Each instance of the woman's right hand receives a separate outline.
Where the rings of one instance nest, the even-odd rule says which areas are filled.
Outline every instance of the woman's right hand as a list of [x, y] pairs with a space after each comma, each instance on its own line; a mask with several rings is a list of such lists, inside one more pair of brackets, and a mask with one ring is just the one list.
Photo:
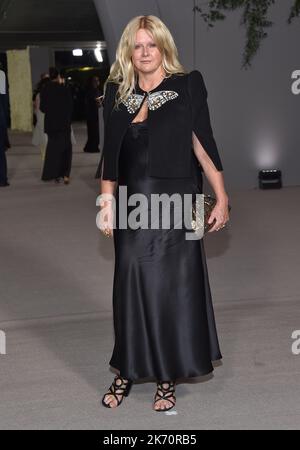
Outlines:
[[114, 219], [115, 205], [116, 199], [114, 194], [115, 192], [117, 181], [105, 180], [101, 179], [101, 184], [100, 189], [101, 193], [97, 200], [97, 204], [100, 205], [99, 222], [97, 218], [97, 223], [98, 227], [101, 231], [106, 237], [113, 237]]
[[107, 237], [113, 237], [113, 233], [114, 213], [113, 202], [110, 200], [106, 200], [101, 203], [100, 212], [99, 230]]

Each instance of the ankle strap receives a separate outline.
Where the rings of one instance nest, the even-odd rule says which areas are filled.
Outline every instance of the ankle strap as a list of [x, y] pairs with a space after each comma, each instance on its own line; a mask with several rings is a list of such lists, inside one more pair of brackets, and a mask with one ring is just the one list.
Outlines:
[[[174, 389], [175, 385], [175, 382], [173, 381], [159, 381], [158, 380], [157, 385], [162, 391], [168, 391]], [[168, 386], [166, 388], [162, 386], [164, 385], [162, 384], [167, 384]]]

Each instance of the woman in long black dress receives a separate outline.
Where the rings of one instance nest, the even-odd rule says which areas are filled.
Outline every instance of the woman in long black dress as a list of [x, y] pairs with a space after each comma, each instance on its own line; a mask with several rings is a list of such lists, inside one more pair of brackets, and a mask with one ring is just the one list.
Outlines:
[[[193, 134], [194, 150], [192, 160], [192, 177], [152, 177], [149, 168], [150, 155], [149, 112], [151, 103], [143, 101], [136, 116], [129, 123], [124, 134], [118, 158], [118, 177], [117, 182], [102, 174], [101, 185], [101, 194], [107, 198], [100, 205], [105, 209], [107, 222], [100, 227], [105, 235], [113, 236], [115, 252], [115, 266], [113, 286], [113, 304], [115, 343], [110, 364], [118, 373], [102, 400], [103, 406], [117, 407], [129, 392], [134, 381], [142, 378], [153, 377], [158, 381], [153, 408], [157, 411], [166, 411], [175, 406], [175, 386], [177, 378], [204, 375], [213, 371], [212, 361], [222, 359], [216, 330], [204, 248], [202, 239], [187, 240], [185, 227], [177, 228], [176, 224], [179, 216], [174, 215], [174, 208], [169, 208], [170, 226], [164, 229], [161, 220], [167, 207], [155, 215], [151, 206], [151, 195], [156, 194], [178, 195], [202, 193], [202, 176], [199, 167], [200, 162], [216, 194], [217, 204], [209, 218], [216, 221], [210, 232], [221, 229], [228, 220], [228, 197], [225, 191], [221, 173], [216, 168], [197, 138]], [[164, 80], [176, 78], [176, 72], [182, 72], [182, 67], [176, 59], [176, 47], [167, 57], [163, 50], [172, 48], [172, 39], [165, 25], [155, 16], [142, 16], [133, 19], [127, 26], [122, 36], [117, 54], [122, 55], [121, 50], [130, 33], [134, 33], [134, 46], [132, 50], [131, 61], [138, 78], [135, 88], [140, 95], [153, 92], [158, 96], [167, 85]], [[131, 195], [142, 194], [149, 201], [140, 208], [140, 215], [158, 223], [156, 228], [145, 228], [141, 225], [127, 228], [119, 225], [119, 211], [126, 201], [128, 220], [135, 208], [128, 203]], [[111, 70], [111, 77], [116, 74], [121, 62], [117, 60]], [[164, 35], [163, 43], [159, 42], [157, 29]], [[129, 109], [134, 107], [134, 103], [123, 102]], [[173, 68], [168, 77], [166, 68]], [[161, 108], [162, 101], [153, 109]], [[104, 154], [104, 174], [106, 161]], [[115, 210], [112, 204], [115, 198]], [[219, 161], [219, 169], [223, 168]]]

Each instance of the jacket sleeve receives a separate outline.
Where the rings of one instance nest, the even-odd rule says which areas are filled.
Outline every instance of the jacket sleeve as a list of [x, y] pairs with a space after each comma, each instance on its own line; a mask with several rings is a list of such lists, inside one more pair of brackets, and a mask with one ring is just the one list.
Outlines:
[[201, 73], [197, 70], [192, 70], [188, 76], [188, 87], [192, 109], [193, 130], [201, 144], [213, 162], [218, 171], [222, 171], [223, 168], [216, 143], [214, 138], [210, 119], [210, 115], [207, 100], [207, 90]]

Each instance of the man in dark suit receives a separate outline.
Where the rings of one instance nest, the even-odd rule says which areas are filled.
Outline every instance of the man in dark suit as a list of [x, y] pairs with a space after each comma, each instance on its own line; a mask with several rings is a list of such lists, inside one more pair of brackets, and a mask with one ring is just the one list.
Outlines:
[[40, 110], [45, 113], [45, 132], [48, 136], [48, 140], [42, 177], [42, 181], [54, 180], [59, 183], [63, 177], [65, 185], [69, 183], [69, 178], [71, 169], [72, 155], [71, 130], [72, 106], [72, 96], [69, 88], [64, 85], [63, 79], [57, 69], [52, 67], [49, 72], [51, 82], [47, 83], [40, 93]]
[[9, 185], [7, 178], [7, 164], [5, 152], [6, 151], [7, 127], [7, 116], [8, 112], [7, 101], [6, 84], [6, 80], [5, 73], [0, 69], [0, 187], [5, 187]]

